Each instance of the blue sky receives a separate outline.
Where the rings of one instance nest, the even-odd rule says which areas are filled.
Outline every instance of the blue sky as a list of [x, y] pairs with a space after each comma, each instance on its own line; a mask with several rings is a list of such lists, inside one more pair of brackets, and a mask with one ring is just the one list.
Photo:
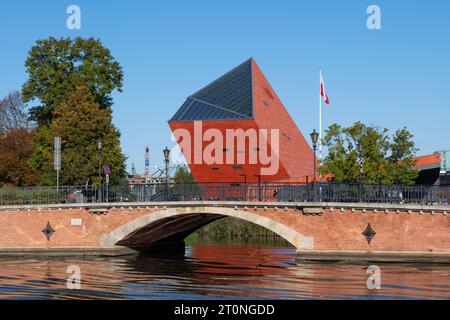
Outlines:
[[[0, 2], [0, 96], [5, 96], [9, 91], [20, 88], [26, 79], [24, 64], [28, 51], [36, 40], [51, 36], [60, 37], [92, 36], [101, 39], [124, 69], [124, 93], [114, 93], [114, 122], [122, 134], [122, 147], [128, 158], [128, 169], [134, 161], [139, 172], [144, 170], [144, 145], [150, 145], [152, 166], [162, 164], [162, 148], [173, 145], [167, 122], [188, 96], [233, 67], [253, 56], [275, 89], [302, 132], [306, 135], [318, 126], [318, 68], [322, 66], [331, 104], [324, 109], [324, 126], [336, 122], [347, 126], [358, 120], [394, 130], [406, 126], [411, 130], [422, 155], [450, 147], [450, 97], [450, 0], [414, 1], [347, 0], [295, 1], [239, 0], [203, 1], [83, 1], [41, 1], [10, 0]], [[82, 30], [68, 30], [66, 26], [66, 8], [72, 4], [79, 5], [82, 13]], [[376, 3], [381, 9], [382, 30], [370, 30], [366, 27], [367, 7]]]

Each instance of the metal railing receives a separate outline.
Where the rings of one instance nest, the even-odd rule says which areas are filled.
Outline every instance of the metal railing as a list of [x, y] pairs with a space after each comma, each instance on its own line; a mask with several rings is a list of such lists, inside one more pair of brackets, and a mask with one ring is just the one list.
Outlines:
[[345, 202], [409, 204], [440, 205], [450, 205], [450, 186], [431, 186], [415, 185], [411, 186], [393, 185], [342, 184], [336, 183], [320, 183], [313, 184], [281, 183], [228, 183], [156, 184], [123, 185], [106, 188], [64, 186], [59, 188], [53, 187], [5, 188], [0, 188], [0, 206], [15, 205], [36, 205], [74, 203], [138, 202], [191, 201], [238, 201], [271, 202]]

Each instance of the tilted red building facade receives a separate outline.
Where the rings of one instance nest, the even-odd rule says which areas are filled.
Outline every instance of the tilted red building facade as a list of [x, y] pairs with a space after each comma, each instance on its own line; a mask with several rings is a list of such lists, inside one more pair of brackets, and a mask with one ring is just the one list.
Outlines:
[[[168, 123], [197, 182], [255, 182], [259, 180], [263, 182], [297, 182], [311, 180], [313, 175], [313, 151], [280, 100], [272, 87], [253, 58], [251, 58], [189, 97]], [[220, 134], [225, 140], [229, 132], [240, 132], [249, 133], [245, 137], [245, 147], [234, 140], [234, 146], [229, 147], [229, 141], [220, 142]], [[205, 159], [204, 153], [214, 155], [215, 162]], [[257, 145], [251, 143], [251, 137], [256, 131]], [[261, 137], [261, 132], [268, 132], [267, 140]], [[216, 142], [216, 148], [211, 152], [211, 142]], [[272, 157], [269, 164], [267, 160], [263, 155]], [[213, 134], [203, 135], [208, 131]]]

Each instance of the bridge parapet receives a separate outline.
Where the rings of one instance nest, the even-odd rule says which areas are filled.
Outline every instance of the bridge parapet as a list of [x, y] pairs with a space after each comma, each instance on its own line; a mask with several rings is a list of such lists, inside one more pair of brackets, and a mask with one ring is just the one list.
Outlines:
[[370, 211], [377, 213], [393, 213], [406, 212], [410, 214], [415, 213], [425, 213], [434, 214], [441, 213], [445, 215], [450, 214], [450, 205], [401, 204], [379, 203], [363, 203], [359, 202], [355, 203], [339, 202], [270, 202], [240, 201], [170, 201], [166, 202], [128, 202], [104, 203], [55, 204], [39, 205], [22, 205], [0, 206], [0, 212], [12, 212], [16, 211], [39, 212], [44, 210], [53, 211], [70, 210], [74, 209], [87, 210], [92, 213], [99, 214], [105, 214], [111, 209], [164, 209], [178, 207], [197, 207], [202, 206], [211, 207], [232, 208], [244, 210], [267, 209], [278, 211], [293, 209], [300, 211], [311, 209], [326, 209], [330, 212], [338, 212], [344, 210], [350, 210], [354, 212], [361, 209], [363, 213]]

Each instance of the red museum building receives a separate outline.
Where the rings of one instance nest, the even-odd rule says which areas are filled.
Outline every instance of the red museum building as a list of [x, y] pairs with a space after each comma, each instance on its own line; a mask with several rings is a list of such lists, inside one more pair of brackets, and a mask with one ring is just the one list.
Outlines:
[[[169, 121], [169, 125], [197, 182], [259, 182], [298, 182], [311, 181], [313, 176], [313, 151], [278, 97], [276, 93], [253, 58], [251, 58], [187, 98], [185, 102]], [[239, 131], [246, 134], [239, 145], [237, 137], [232, 137], [232, 145], [228, 139], [217, 144], [218, 140], [228, 138], [227, 134]], [[203, 152], [209, 151], [211, 142], [216, 142], [215, 150], [208, 153], [214, 157], [215, 161], [205, 159]], [[251, 137], [257, 137], [257, 144], [252, 143]], [[272, 160], [268, 165], [267, 156], [271, 156]], [[261, 136], [261, 132], [267, 132], [267, 136]], [[204, 134], [211, 131], [212, 135]]]

